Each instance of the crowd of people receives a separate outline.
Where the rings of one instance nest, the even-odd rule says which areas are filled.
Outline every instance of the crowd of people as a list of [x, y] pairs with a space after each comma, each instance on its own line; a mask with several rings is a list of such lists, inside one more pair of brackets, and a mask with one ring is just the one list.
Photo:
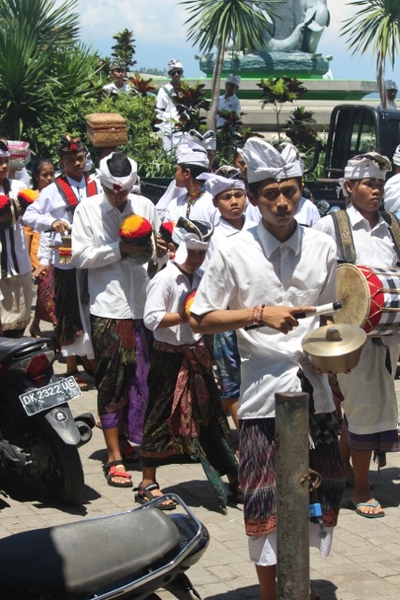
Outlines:
[[[370, 489], [369, 470], [372, 452], [384, 463], [384, 453], [399, 450], [397, 405], [394, 384], [400, 337], [379, 335], [370, 336], [360, 363], [351, 373], [339, 374], [336, 382], [311, 367], [300, 344], [307, 332], [334, 322], [334, 315], [298, 319], [296, 314], [336, 300], [337, 263], [345, 261], [333, 215], [321, 218], [312, 201], [303, 197], [303, 161], [292, 144], [274, 146], [255, 136], [235, 152], [233, 164], [215, 169], [215, 132], [190, 132], [173, 139], [164, 120], [163, 141], [176, 155], [176, 178], [156, 205], [139, 192], [136, 161], [117, 150], [101, 158], [96, 174], [92, 173], [83, 141], [64, 133], [58, 145], [60, 176], [49, 159], [37, 159], [32, 166], [32, 194], [27, 194], [26, 185], [9, 178], [9, 152], [6, 141], [0, 141], [1, 328], [4, 336], [21, 336], [28, 327], [31, 335], [40, 337], [40, 321], [50, 322], [66, 362], [66, 375], [73, 376], [84, 392], [87, 385], [78, 366], [94, 377], [99, 421], [108, 455], [102, 467], [109, 486], [131, 489], [134, 485], [126, 463], [141, 461], [141, 479], [135, 487], [135, 499], [140, 505], [162, 496], [160, 510], [175, 510], [175, 500], [163, 495], [156, 473], [166, 464], [200, 462], [222, 509], [230, 502], [242, 504], [251, 560], [256, 566], [262, 600], [275, 600], [277, 547], [275, 452], [275, 393], [306, 390], [310, 395], [310, 466], [323, 476], [319, 494], [327, 536], [321, 539], [318, 526], [310, 522], [310, 544], [329, 554], [346, 483], [352, 486], [351, 510], [366, 518], [384, 517], [384, 511]], [[373, 151], [349, 160], [341, 184], [357, 263], [395, 268], [400, 257], [393, 230], [379, 211], [391, 162]], [[158, 110], [166, 111], [184, 70], [180, 62], [172, 59], [169, 64], [170, 83], [157, 100]], [[37, 305], [31, 325], [32, 275], [38, 284]], [[228, 414], [239, 434], [239, 449], [233, 449]], [[234, 95], [239, 79], [227, 82], [225, 103]], [[400, 145], [392, 161], [400, 165]], [[332, 387], [343, 402], [335, 405]], [[115, 64], [116, 82], [121, 69]]]

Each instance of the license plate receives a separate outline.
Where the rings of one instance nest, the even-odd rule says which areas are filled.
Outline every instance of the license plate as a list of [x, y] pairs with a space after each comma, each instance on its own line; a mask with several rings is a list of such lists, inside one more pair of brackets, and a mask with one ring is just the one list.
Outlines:
[[74, 376], [70, 376], [40, 388], [31, 390], [20, 395], [19, 398], [28, 416], [31, 416], [38, 413], [69, 401], [82, 395], [82, 392], [75, 380]]

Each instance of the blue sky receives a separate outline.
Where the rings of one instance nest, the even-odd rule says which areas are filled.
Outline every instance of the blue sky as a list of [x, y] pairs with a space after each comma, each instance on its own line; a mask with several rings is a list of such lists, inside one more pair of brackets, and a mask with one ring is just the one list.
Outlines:
[[[184, 7], [175, 0], [78, 0], [81, 25], [81, 40], [104, 56], [110, 56], [113, 43], [112, 35], [126, 28], [134, 32], [136, 43], [136, 59], [139, 67], [165, 68], [169, 58], [180, 59], [184, 66], [186, 78], [200, 78], [204, 76], [201, 71], [195, 56], [199, 51], [186, 41], [187, 29], [183, 22], [189, 17]], [[340, 37], [339, 31], [343, 20], [354, 15], [355, 9], [344, 0], [328, 0], [328, 5], [331, 15], [331, 23], [322, 36], [318, 49], [324, 56], [333, 55], [331, 67], [335, 79], [375, 80], [375, 64], [370, 55], [351, 57], [344, 39]], [[394, 73], [388, 65], [385, 76], [400, 81], [400, 55]]]

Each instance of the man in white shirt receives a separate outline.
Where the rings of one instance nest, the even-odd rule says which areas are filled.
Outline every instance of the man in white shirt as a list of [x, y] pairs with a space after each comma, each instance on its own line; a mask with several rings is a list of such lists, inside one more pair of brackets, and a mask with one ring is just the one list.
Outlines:
[[74, 138], [65, 133], [61, 138], [58, 149], [59, 161], [63, 174], [41, 192], [38, 199], [28, 207], [23, 216], [23, 224], [39, 232], [51, 231], [53, 235], [52, 245], [61, 249], [54, 252], [55, 305], [57, 320], [55, 333], [62, 347], [63, 354], [66, 358], [67, 374], [74, 376], [82, 389], [87, 389], [87, 383], [79, 375], [75, 356], [81, 356], [87, 370], [91, 366], [86, 357], [93, 358], [93, 351], [90, 339], [88, 319], [80, 291], [83, 284], [82, 273], [77, 273], [70, 260], [70, 248], [63, 248], [62, 238], [72, 227], [75, 208], [87, 197], [98, 193], [97, 183], [89, 179], [85, 173], [87, 151], [80, 138]]
[[399, 214], [400, 208], [400, 145], [398, 145], [392, 158], [393, 170], [394, 174], [385, 182], [384, 191], [384, 196], [383, 198], [385, 210], [391, 212]]
[[[227, 76], [225, 84], [225, 94], [220, 97], [218, 107], [218, 112], [223, 110], [229, 112], [234, 112], [237, 116], [241, 111], [241, 106], [240, 101], [236, 94], [239, 88], [241, 79], [239, 75], [238, 76], [232, 73]], [[226, 123], [226, 119], [221, 115], [217, 115], [216, 127], [222, 127]]]
[[110, 73], [111, 83], [107, 84], [103, 86], [103, 95], [107, 96], [111, 95], [118, 95], [120, 92], [125, 93], [129, 92], [130, 90], [129, 86], [125, 83], [126, 73], [126, 69], [125, 65], [122, 61], [116, 60], [110, 64]]
[[[386, 80], [385, 83], [386, 92], [387, 100], [387, 105], [386, 110], [398, 110], [395, 101], [397, 95], [398, 89], [397, 83], [392, 80]], [[384, 107], [380, 103], [377, 108], [381, 109]]]
[[[382, 335], [375, 334], [368, 337], [360, 362], [349, 374], [338, 374], [338, 382], [344, 398], [345, 426], [347, 433], [342, 436], [341, 444], [347, 440], [350, 449], [354, 479], [352, 500], [348, 507], [356, 511], [358, 515], [370, 518], [383, 517], [385, 513], [380, 504], [373, 496], [370, 489], [369, 468], [372, 452], [379, 455], [389, 451], [396, 451], [400, 449], [397, 430], [398, 414], [394, 380], [399, 352], [400, 335]], [[395, 268], [399, 259], [390, 231], [390, 227], [380, 214], [378, 209], [383, 196], [385, 176], [391, 165], [388, 159], [376, 153], [357, 156], [347, 162], [343, 178], [340, 183], [345, 196], [349, 202], [346, 212], [348, 216], [356, 254], [356, 264], [360, 265]], [[338, 261], [344, 261], [332, 215], [327, 215], [313, 227], [330, 235], [338, 244], [337, 257]], [[346, 459], [347, 443], [342, 449], [343, 454]]]
[[[100, 179], [103, 189], [101, 193], [79, 205], [76, 211], [72, 236], [72, 261], [78, 269], [88, 269], [89, 303], [93, 344], [96, 361], [95, 381], [98, 392], [98, 409], [108, 452], [108, 457], [104, 469], [109, 485], [116, 487], [132, 487], [132, 481], [123, 464], [129, 458], [130, 447], [120, 447], [119, 435], [127, 431], [129, 440], [136, 443], [141, 442], [144, 413], [147, 401], [147, 375], [149, 360], [142, 319], [145, 300], [145, 291], [148, 280], [147, 262], [155, 258], [150, 241], [144, 248], [121, 242], [119, 233], [121, 224], [128, 215], [137, 215], [146, 219], [151, 223], [153, 231], [157, 232], [160, 224], [154, 205], [145, 197], [130, 193], [137, 179], [137, 164], [121, 153], [113, 153], [100, 161]], [[159, 256], [166, 253], [166, 248], [157, 247]]]
[[183, 64], [178, 60], [174, 59], [170, 59], [167, 66], [167, 72], [171, 79], [169, 83], [159, 89], [156, 100], [155, 108], [158, 120], [157, 126], [162, 134], [163, 147], [165, 151], [169, 152], [178, 146], [182, 138], [182, 132], [175, 130], [175, 126], [179, 119], [179, 114], [175, 104], [174, 100], [181, 88], [181, 79], [183, 75]]
[[[299, 226], [294, 218], [301, 196], [303, 167], [295, 148], [289, 145], [284, 147], [281, 154], [268, 143], [257, 138], [250, 138], [241, 152], [246, 163], [249, 188], [262, 215], [261, 222], [254, 228], [237, 234], [220, 243], [213, 255], [201, 282], [191, 309], [190, 324], [196, 332], [213, 333], [236, 329], [241, 362], [241, 385], [238, 416], [241, 425], [239, 437], [239, 475], [244, 497], [244, 516], [251, 560], [256, 564], [261, 600], [276, 600], [276, 527], [274, 435], [275, 393], [301, 390], [298, 372], [300, 366], [312, 385], [315, 414], [310, 417], [335, 426], [334, 404], [326, 375], [318, 375], [310, 369], [301, 347], [301, 341], [305, 334], [321, 324], [333, 322], [329, 317], [296, 320], [296, 313], [336, 299], [336, 272], [335, 247], [329, 237]], [[336, 484], [324, 492], [323, 509], [328, 535], [322, 544], [315, 525], [310, 524], [310, 543], [319, 547], [322, 553], [328, 554], [332, 540], [332, 525], [336, 525], [344, 484], [344, 473], [336, 437], [333, 433], [328, 450], [323, 440], [314, 441], [315, 449], [310, 451], [310, 465], [319, 459], [319, 469], [328, 469]], [[257, 328], [245, 331], [245, 327], [251, 325]], [[256, 466], [263, 463], [261, 472]], [[324, 505], [329, 495], [331, 501]]]

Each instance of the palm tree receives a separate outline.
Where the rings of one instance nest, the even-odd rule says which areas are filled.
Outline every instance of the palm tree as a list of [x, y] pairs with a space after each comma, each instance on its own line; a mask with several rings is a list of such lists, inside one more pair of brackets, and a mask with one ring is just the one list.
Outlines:
[[347, 5], [361, 8], [350, 18], [345, 20], [341, 30], [341, 36], [347, 36], [348, 49], [353, 49], [352, 55], [358, 52], [365, 54], [370, 48], [376, 56], [376, 74], [382, 108], [387, 108], [387, 99], [384, 78], [384, 70], [387, 57], [393, 69], [399, 49], [400, 29], [400, 0], [355, 0]]
[[12, 139], [21, 139], [26, 129], [44, 120], [50, 113], [60, 109], [64, 101], [72, 95], [92, 93], [96, 86], [101, 87], [101, 78], [96, 73], [98, 64], [84, 47], [78, 44], [79, 23], [78, 0], [67, 0], [57, 7], [55, 0], [3, 0], [0, 4], [0, 101], [0, 125], [2, 132]]
[[185, 25], [189, 25], [187, 39], [192, 41], [194, 45], [199, 45], [200, 51], [209, 52], [215, 47], [217, 48], [216, 57], [213, 72], [211, 88], [212, 100], [207, 119], [207, 127], [215, 130], [215, 122], [219, 99], [221, 75], [225, 52], [230, 41], [235, 51], [253, 51], [263, 46], [265, 35], [270, 28], [269, 16], [273, 14], [270, 8], [271, 3], [264, 0], [255, 1], [239, 0], [185, 0], [179, 4], [185, 5], [190, 17], [185, 21]]

